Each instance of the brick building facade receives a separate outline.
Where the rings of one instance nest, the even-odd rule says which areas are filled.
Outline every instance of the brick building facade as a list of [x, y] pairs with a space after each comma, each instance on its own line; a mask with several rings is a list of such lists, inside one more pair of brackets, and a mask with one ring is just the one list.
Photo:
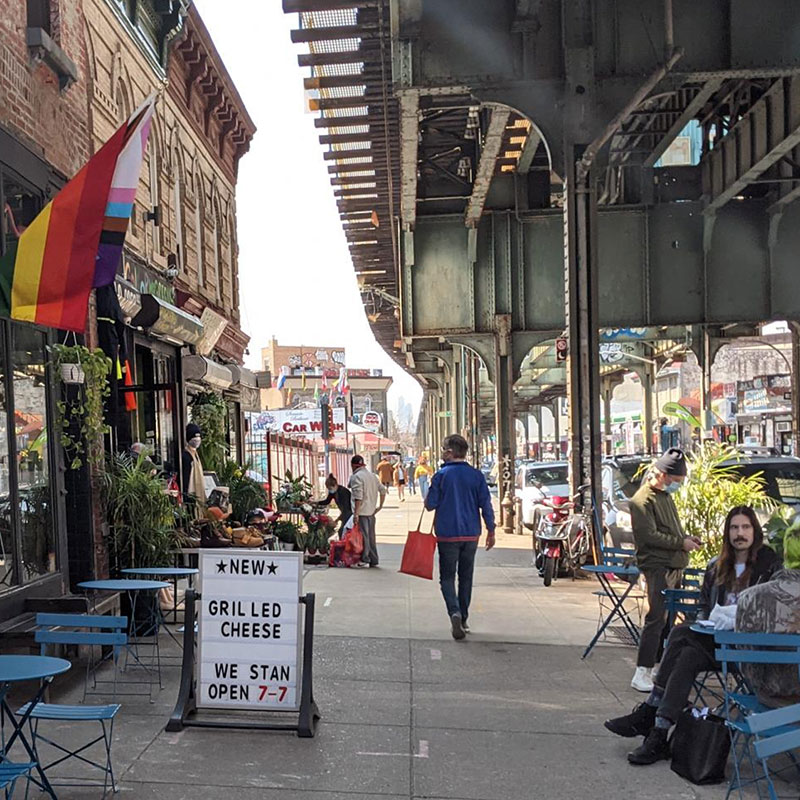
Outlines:
[[[119, 353], [130, 363], [136, 407], [127, 407], [117, 386], [112, 390], [111, 447], [119, 451], [137, 440], [149, 444], [163, 469], [178, 471], [188, 404], [194, 394], [209, 388], [223, 394], [228, 402], [231, 452], [238, 455], [244, 399], [258, 397], [254, 381], [241, 366], [248, 338], [240, 329], [235, 190], [239, 159], [246, 153], [255, 128], [197, 11], [183, 0], [0, 0], [0, 256], [7, 251], [36, 215], [152, 91], [160, 91], [115, 291], [126, 323]], [[46, 383], [47, 345], [64, 337], [59, 332], [0, 318], [0, 378], [13, 388], [0, 404], [0, 621], [20, 612], [27, 596], [58, 595], [82, 579], [102, 574], [101, 536], [85, 470], [62, 472], [54, 438], [43, 435], [52, 426], [57, 387]], [[93, 346], [109, 313], [91, 301], [87, 340]]]

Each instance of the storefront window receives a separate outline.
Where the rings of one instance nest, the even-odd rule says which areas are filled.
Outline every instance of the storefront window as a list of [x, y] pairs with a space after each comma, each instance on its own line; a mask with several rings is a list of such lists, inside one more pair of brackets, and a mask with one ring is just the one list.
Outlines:
[[23, 583], [56, 571], [56, 550], [50, 478], [51, 474], [47, 443], [47, 393], [45, 375], [46, 354], [44, 334], [28, 326], [12, 325], [13, 391], [16, 451], [16, 462], [23, 569], [21, 577]]
[[[0, 592], [13, 584], [14, 580], [14, 549], [13, 522], [13, 499], [11, 493], [10, 461], [7, 416], [7, 407], [5, 394], [6, 378], [3, 358], [0, 362]], [[4, 331], [0, 327], [0, 353], [7, 353]]]
[[41, 196], [22, 182], [6, 173], [0, 173], [0, 200], [2, 200], [2, 253], [6, 252], [18, 239], [37, 214], [41, 207]]

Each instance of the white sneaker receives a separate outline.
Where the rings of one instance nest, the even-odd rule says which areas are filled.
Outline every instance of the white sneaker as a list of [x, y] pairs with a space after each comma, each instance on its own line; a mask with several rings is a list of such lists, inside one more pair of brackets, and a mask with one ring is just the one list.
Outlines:
[[638, 666], [631, 682], [631, 687], [640, 692], [650, 692], [654, 689], [653, 676], [653, 668], [649, 668]]

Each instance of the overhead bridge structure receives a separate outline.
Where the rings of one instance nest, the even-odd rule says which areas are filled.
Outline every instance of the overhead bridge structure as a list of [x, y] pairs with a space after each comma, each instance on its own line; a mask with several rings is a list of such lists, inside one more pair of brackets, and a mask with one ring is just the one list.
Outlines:
[[[284, 11], [299, 14], [293, 40], [308, 45], [298, 60], [310, 70], [304, 84], [319, 115], [320, 138], [370, 323], [382, 347], [425, 385], [424, 434], [435, 446], [446, 431], [463, 430], [475, 438], [491, 414], [503, 463], [513, 466], [515, 416], [569, 394], [571, 479], [597, 501], [601, 436], [599, 406], [616, 372], [599, 364], [602, 337], [635, 341], [643, 354], [635, 366], [646, 386], [674, 342], [689, 342], [703, 368], [706, 388], [715, 349], [729, 337], [751, 333], [766, 320], [800, 321], [800, 4], [793, 0], [362, 0], [283, 0]], [[662, 166], [663, 153], [690, 122], [702, 141], [698, 158], [684, 166]], [[501, 483], [507, 527], [511, 525], [513, 483]], [[568, 341], [566, 364], [556, 359], [552, 342], [560, 336]]]

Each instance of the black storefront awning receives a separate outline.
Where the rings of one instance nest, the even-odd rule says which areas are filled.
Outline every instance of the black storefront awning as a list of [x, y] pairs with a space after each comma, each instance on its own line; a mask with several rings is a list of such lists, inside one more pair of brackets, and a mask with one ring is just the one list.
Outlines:
[[203, 336], [203, 325], [200, 319], [151, 294], [141, 294], [141, 309], [131, 321], [131, 325], [147, 329], [152, 333], [176, 340], [186, 344], [198, 344]]

